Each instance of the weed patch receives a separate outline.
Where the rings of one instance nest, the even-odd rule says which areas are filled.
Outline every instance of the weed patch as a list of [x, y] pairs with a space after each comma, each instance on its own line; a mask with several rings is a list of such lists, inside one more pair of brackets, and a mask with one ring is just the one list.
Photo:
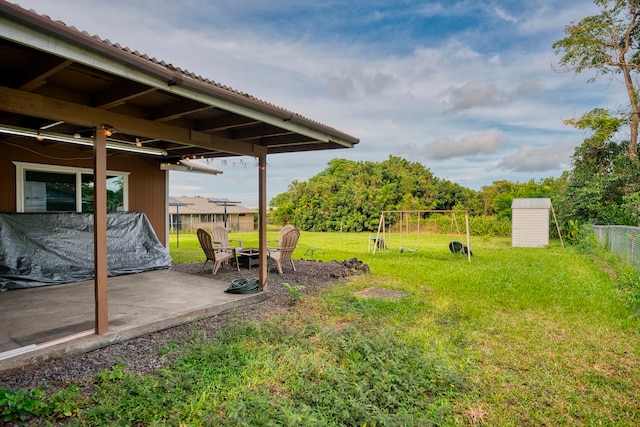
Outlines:
[[39, 389], [12, 391], [0, 386], [0, 408], [3, 408], [1, 413], [3, 421], [7, 422], [16, 420], [25, 421], [29, 419], [39, 418], [62, 419], [78, 416], [80, 412], [80, 393], [77, 386], [72, 385], [64, 389], [57, 391], [48, 397], [44, 391]]
[[335, 318], [315, 315], [308, 316], [299, 311], [260, 325], [238, 322], [217, 339], [203, 339], [184, 350], [184, 355], [172, 366], [153, 375], [141, 376], [117, 369], [107, 371], [96, 377], [97, 391], [82, 418], [89, 423], [153, 424], [158, 423], [200, 425], [419, 425], [438, 424], [451, 417], [451, 397], [464, 391], [467, 386], [465, 375], [415, 342], [406, 341], [391, 328], [376, 325], [351, 323], [335, 329], [330, 327]]

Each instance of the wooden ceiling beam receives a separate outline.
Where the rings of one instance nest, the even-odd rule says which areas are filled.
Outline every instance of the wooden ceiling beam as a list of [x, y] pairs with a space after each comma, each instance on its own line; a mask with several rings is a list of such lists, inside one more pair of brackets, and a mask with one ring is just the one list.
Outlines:
[[61, 70], [71, 65], [72, 61], [56, 57], [46, 56], [36, 61], [29, 68], [29, 72], [21, 76], [21, 81], [17, 86], [22, 90], [27, 91], [31, 91], [47, 83], [47, 78]]
[[165, 122], [181, 118], [188, 114], [212, 109], [214, 107], [196, 101], [186, 100], [181, 100], [153, 110], [151, 119], [160, 122]]
[[201, 147], [217, 151], [238, 155], [256, 156], [267, 152], [267, 148], [257, 144], [252, 144], [233, 140], [186, 128], [179, 127], [124, 115], [91, 107], [5, 87], [0, 87], [0, 110], [9, 112], [52, 120], [58, 120], [82, 126], [93, 127], [98, 127], [105, 123], [111, 125], [120, 132], [144, 138], [161, 140], [183, 145]]
[[235, 114], [225, 114], [225, 115], [214, 118], [199, 121], [198, 126], [201, 131], [222, 131], [231, 129], [259, 124], [260, 122], [254, 119]]
[[157, 91], [157, 88], [150, 87], [133, 82], [126, 82], [114, 87], [94, 96], [94, 107], [104, 109], [110, 109], [128, 102], [128, 101], [140, 96]]
[[249, 128], [237, 129], [230, 132], [234, 139], [246, 140], [253, 139], [263, 139], [271, 137], [279, 136], [283, 136], [293, 134], [290, 130], [274, 127], [269, 125], [262, 125]]

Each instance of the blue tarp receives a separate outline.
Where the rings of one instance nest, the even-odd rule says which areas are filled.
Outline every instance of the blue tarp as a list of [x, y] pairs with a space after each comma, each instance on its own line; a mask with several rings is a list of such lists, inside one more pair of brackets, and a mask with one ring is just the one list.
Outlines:
[[[68, 283], [94, 279], [94, 257], [93, 214], [71, 213], [12, 213], [0, 215], [0, 291]], [[159, 241], [145, 214], [136, 212], [120, 212], [107, 214], [107, 239], [108, 245], [107, 260], [108, 276], [114, 276], [158, 269], [167, 269], [171, 267], [171, 259], [166, 249]]]

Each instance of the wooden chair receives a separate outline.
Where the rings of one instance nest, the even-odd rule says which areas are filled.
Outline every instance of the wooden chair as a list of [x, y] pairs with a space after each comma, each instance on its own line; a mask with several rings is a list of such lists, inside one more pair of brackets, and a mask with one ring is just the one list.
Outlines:
[[236, 239], [229, 239], [229, 235], [228, 230], [224, 227], [220, 225], [216, 225], [212, 227], [213, 243], [223, 248], [227, 248], [231, 247], [230, 242], [236, 242], [237, 244], [236, 249], [243, 249], [243, 241]]
[[279, 246], [283, 236], [289, 231], [295, 228], [293, 225], [286, 225], [282, 228], [281, 228], [279, 234], [280, 232], [279, 239], [277, 240], [268, 240], [267, 243], [276, 243], [278, 247]]
[[289, 261], [294, 271], [296, 270], [292, 257], [292, 253], [296, 249], [300, 234], [300, 230], [292, 226], [290, 226], [285, 232], [281, 234], [278, 247], [267, 247], [268, 254], [268, 258], [274, 261], [278, 270], [279, 274], [283, 274], [282, 266], [282, 262]]
[[237, 268], [239, 272], [239, 267], [236, 256], [236, 247], [224, 248], [214, 246], [211, 236], [205, 229], [197, 229], [197, 236], [202, 249], [206, 256], [206, 259], [203, 265], [203, 271], [210, 260], [213, 264], [212, 276], [216, 274], [221, 265], [231, 259], [235, 260]]

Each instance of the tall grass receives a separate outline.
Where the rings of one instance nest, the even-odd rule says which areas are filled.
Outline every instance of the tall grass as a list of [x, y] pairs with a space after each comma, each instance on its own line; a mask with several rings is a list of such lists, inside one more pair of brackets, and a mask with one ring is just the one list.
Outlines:
[[[556, 241], [541, 249], [512, 248], [508, 239], [472, 237], [473, 260], [448, 252], [448, 241], [464, 239], [455, 235], [387, 236], [388, 249], [373, 254], [366, 251], [371, 242], [369, 234], [304, 233], [293, 257], [329, 261], [356, 257], [368, 263], [372, 273], [354, 278], [313, 297], [305, 296], [285, 314], [256, 325], [235, 321], [221, 337], [197, 329], [190, 340], [158, 351], [174, 352], [177, 362], [155, 374], [140, 375], [116, 369], [95, 378], [95, 394], [76, 404], [84, 409], [73, 421], [81, 424], [222, 425], [404, 425], [408, 426], [447, 425], [537, 426], [542, 425], [603, 425], [630, 426], [640, 424], [640, 324], [630, 299], [639, 281], [629, 280], [629, 271], [615, 259], [581, 252], [572, 247], [562, 248]], [[171, 257], [180, 262], [202, 261], [199, 248], [193, 236], [180, 235], [180, 249], [171, 244]], [[401, 290], [406, 296], [396, 300], [361, 297], [359, 292], [372, 286]], [[246, 246], [257, 245], [257, 234], [234, 233], [234, 238], [243, 238]]]

